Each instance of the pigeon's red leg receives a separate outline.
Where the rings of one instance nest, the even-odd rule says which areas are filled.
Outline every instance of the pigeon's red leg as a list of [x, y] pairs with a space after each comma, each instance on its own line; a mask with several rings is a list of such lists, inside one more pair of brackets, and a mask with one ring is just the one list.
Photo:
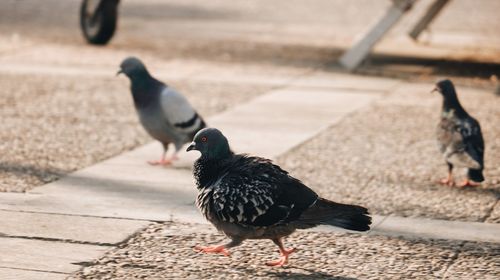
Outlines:
[[440, 184], [450, 186], [454, 186], [455, 184], [455, 183], [450, 173], [447, 178], [441, 179], [439, 182]]
[[166, 159], [166, 149], [164, 149], [164, 151], [160, 160], [158, 161], [149, 161], [147, 162], [151, 165], [157, 166], [155, 165], [161, 165], [165, 166], [170, 165], [174, 162], [173, 161], [178, 159], [177, 155], [176, 154], [178, 153], [174, 153], [170, 158]]
[[295, 252], [295, 249], [293, 248], [288, 250], [284, 248], [281, 238], [277, 238], [279, 239], [273, 239], [272, 241], [277, 245], [278, 245], [281, 257], [277, 260], [276, 261], [272, 261], [265, 263], [269, 266], [282, 266], [287, 264], [288, 262], [288, 257], [291, 253]]
[[220, 253], [226, 256], [230, 256], [230, 252], [227, 249], [240, 245], [242, 243], [243, 239], [235, 238], [231, 238], [231, 241], [226, 244], [219, 245], [213, 246], [206, 246], [208, 247], [202, 246], [198, 246], [198, 245], [194, 247], [194, 250], [198, 252], [209, 253]]
[[447, 178], [446, 178], [439, 180], [439, 183], [445, 185], [450, 186], [454, 186], [455, 184], [454, 179], [453, 181], [452, 171], [453, 167], [452, 165], [448, 163], [449, 171], [448, 169], [448, 174]]
[[161, 165], [166, 166], [171, 164], [171, 162], [167, 160], [161, 159], [163, 160], [155, 161], [148, 161], [149, 164], [154, 166], [159, 165]]
[[163, 166], [170, 165], [172, 163], [170, 159], [165, 159], [165, 155], [163, 154], [161, 159], [159, 160], [148, 161], [149, 164], [152, 165], [156, 166], [157, 165], [165, 165]]
[[224, 245], [219, 245], [215, 246], [206, 246], [208, 247], [200, 246], [196, 246], [195, 245], [194, 250], [198, 252], [209, 253], [220, 253], [226, 256], [230, 256], [230, 252], [226, 250], [226, 246]]
[[169, 163], [167, 164], [170, 164], [179, 159], [177, 155], [177, 152], [176, 152], [170, 156], [166, 161]]
[[480, 186], [480, 183], [475, 182], [468, 179], [467, 179], [462, 182], [462, 183], [458, 185], [459, 188], [470, 187], [476, 187]]

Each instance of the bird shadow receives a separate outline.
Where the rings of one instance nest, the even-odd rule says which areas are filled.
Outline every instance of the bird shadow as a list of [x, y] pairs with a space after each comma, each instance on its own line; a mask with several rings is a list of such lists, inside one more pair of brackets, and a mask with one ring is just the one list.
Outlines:
[[280, 271], [274, 271], [268, 272], [268, 275], [274, 277], [278, 279], [290, 279], [299, 280], [320, 279], [344, 280], [356, 280], [357, 278], [346, 277], [340, 276], [336, 276], [326, 273], [316, 271], [309, 269], [299, 268], [305, 272]]
[[310, 269], [301, 267], [289, 266], [279, 268], [271, 268], [268, 270], [263, 271], [262, 269], [257, 270], [251, 267], [243, 267], [237, 268], [246, 275], [257, 275], [257, 274], [275, 279], [287, 279], [300, 280], [321, 279], [344, 280], [357, 280], [357, 278], [345, 277], [341, 276], [337, 276], [327, 273], [316, 271], [314, 269]]
[[21, 164], [14, 162], [3, 161], [5, 162], [0, 162], [0, 172], [10, 173], [17, 177], [21, 177], [26, 176], [34, 177], [41, 181], [45, 183], [56, 180], [65, 175], [68, 171], [56, 168], [48, 167], [42, 167], [30, 164]]
[[444, 186], [438, 182], [424, 183], [416, 183], [412, 181], [400, 181], [399, 184], [412, 185], [421, 188], [449, 188], [450, 191], [453, 191], [465, 193], [475, 193], [481, 195], [488, 196], [492, 196], [496, 199], [500, 199], [500, 185], [497, 186], [490, 184], [478, 187], [474, 186], [459, 187], [457, 186], [450, 187]]
[[491, 187], [493, 188], [487, 187], [489, 188], [473, 187], [465, 187], [460, 189], [459, 190], [459, 191], [470, 192], [474, 192], [478, 194], [491, 195], [495, 197], [496, 199], [500, 199], [500, 188], [496, 187]]

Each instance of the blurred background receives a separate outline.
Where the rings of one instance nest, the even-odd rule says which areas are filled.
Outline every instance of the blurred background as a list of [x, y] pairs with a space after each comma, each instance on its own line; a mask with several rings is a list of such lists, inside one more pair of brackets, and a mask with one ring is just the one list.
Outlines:
[[[331, 0], [302, 1], [298, 0], [214, 1], [189, 0], [185, 1], [135, 0], [123, 0], [119, 3], [117, 32], [107, 48], [120, 50], [148, 52], [164, 59], [188, 58], [227, 62], [268, 63], [304, 67], [318, 66], [336, 68], [336, 62], [341, 53], [382, 17], [392, 2], [386, 1], [355, 0], [351, 1]], [[452, 0], [422, 34], [416, 43], [406, 35], [433, 1], [418, 0], [413, 7], [375, 48], [375, 54], [369, 58], [360, 71], [372, 74], [377, 73], [416, 79], [429, 74], [435, 74], [467, 76], [473, 73], [475, 78], [488, 79], [498, 68], [496, 64], [500, 62], [500, 20], [498, 16], [500, 2], [493, 0]], [[2, 51], [40, 43], [57, 43], [78, 46], [84, 44], [79, 25], [80, 0], [57, 1], [3, 0], [0, 15], [0, 29], [2, 36]]]

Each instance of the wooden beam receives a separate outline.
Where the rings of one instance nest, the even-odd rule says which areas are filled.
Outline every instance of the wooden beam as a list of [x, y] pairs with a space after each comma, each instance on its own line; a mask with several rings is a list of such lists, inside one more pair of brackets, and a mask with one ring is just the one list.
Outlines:
[[376, 25], [363, 36], [355, 45], [342, 55], [339, 61], [341, 65], [352, 71], [356, 69], [359, 65], [368, 55], [375, 44], [395, 25], [404, 14], [404, 13], [410, 9], [415, 0], [393, 0], [393, 4], [382, 18], [378, 21]]
[[450, 0], [436, 0], [428, 9], [424, 15], [409, 33], [409, 35], [412, 39], [417, 40], [422, 31], [426, 29], [429, 24], [430, 24], [443, 8], [449, 1]]

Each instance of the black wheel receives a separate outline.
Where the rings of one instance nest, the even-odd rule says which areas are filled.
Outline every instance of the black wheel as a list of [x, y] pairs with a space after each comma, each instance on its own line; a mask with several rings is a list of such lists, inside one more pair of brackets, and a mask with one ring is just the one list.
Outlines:
[[83, 0], [80, 11], [80, 24], [84, 36], [87, 41], [92, 44], [104, 45], [111, 39], [116, 29], [118, 12], [117, 11], [119, 0]]

